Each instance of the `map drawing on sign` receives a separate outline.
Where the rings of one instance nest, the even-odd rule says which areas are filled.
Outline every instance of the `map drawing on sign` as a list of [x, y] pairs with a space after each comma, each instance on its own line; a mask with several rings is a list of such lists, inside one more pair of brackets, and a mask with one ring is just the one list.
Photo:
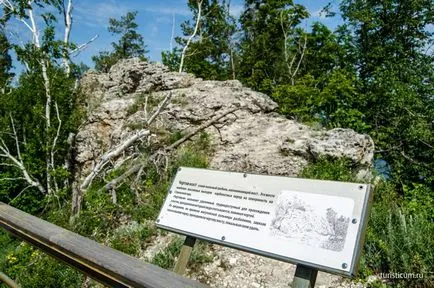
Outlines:
[[[340, 252], [344, 247], [351, 215], [354, 204], [352, 199], [341, 197], [321, 195], [309, 193], [301, 193], [294, 191], [282, 191], [275, 201], [275, 205], [273, 217], [270, 224], [270, 236], [297, 242], [299, 244], [321, 248]], [[312, 197], [307, 197], [308, 194]]]

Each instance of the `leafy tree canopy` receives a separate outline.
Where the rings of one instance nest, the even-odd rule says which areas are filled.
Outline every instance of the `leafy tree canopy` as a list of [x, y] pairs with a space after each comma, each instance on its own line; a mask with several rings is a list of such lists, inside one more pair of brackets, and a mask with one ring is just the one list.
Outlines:
[[145, 60], [147, 60], [145, 54], [149, 52], [145, 46], [143, 36], [137, 32], [138, 24], [134, 21], [137, 15], [137, 11], [132, 12], [128, 12], [125, 16], [121, 16], [120, 20], [112, 18], [109, 19], [109, 24], [108, 31], [112, 33], [112, 35], [119, 35], [120, 37], [119, 42], [112, 42], [113, 52], [100, 52], [98, 56], [93, 56], [92, 59], [95, 64], [95, 69], [99, 71], [106, 72], [116, 63], [121, 59], [125, 59], [133, 57], [140, 57]]

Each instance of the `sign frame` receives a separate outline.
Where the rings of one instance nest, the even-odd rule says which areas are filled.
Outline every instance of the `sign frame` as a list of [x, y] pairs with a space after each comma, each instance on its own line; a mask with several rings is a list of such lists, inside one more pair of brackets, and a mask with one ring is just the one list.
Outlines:
[[[361, 208], [361, 218], [359, 219], [360, 223], [357, 230], [354, 248], [352, 252], [352, 264], [348, 272], [319, 264], [273, 253], [225, 241], [225, 238], [219, 239], [214, 238], [184, 230], [171, 227], [160, 223], [160, 217], [169, 195], [169, 191], [173, 186], [177, 177], [178, 173], [173, 179], [157, 219], [156, 222], [156, 227], [171, 232], [206, 241], [257, 255], [266, 257], [280, 261], [313, 268], [325, 272], [352, 278], [357, 272], [364, 241], [366, 234], [366, 230], [373, 199], [373, 189], [372, 185], [366, 183], [341, 182], [343, 183], [350, 183], [366, 189], [365, 196]], [[255, 173], [248, 173], [211, 169], [184, 167], [179, 167], [178, 172], [183, 170], [181, 169], [188, 169], [203, 170], [221, 172], [226, 172], [234, 174], [239, 174], [240, 177], [245, 178], [251, 176], [269, 176], [302, 180], [324, 182], [340, 182], [342, 181], [337, 181], [310, 179], [275, 175], [267, 175]]]

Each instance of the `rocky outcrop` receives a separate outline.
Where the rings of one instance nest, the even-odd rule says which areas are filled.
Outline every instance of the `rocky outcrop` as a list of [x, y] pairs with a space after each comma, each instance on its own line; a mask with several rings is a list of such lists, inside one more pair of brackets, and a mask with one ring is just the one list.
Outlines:
[[128, 59], [117, 63], [107, 74], [90, 72], [85, 75], [81, 83], [82, 90], [86, 97], [85, 105], [88, 110], [87, 122], [80, 130], [76, 138], [76, 162], [86, 171], [97, 157], [104, 151], [120, 142], [135, 131], [143, 122], [147, 114], [144, 109], [147, 96], [148, 111], [169, 93], [173, 93], [173, 99], [161, 116], [157, 124], [158, 128], [173, 132], [186, 130], [199, 125], [214, 115], [229, 108], [239, 106], [239, 110], [226, 116], [213, 126], [206, 130], [211, 136], [215, 152], [211, 161], [211, 167], [224, 170], [247, 171], [266, 174], [296, 176], [305, 165], [313, 159], [325, 155], [337, 157], [346, 157], [361, 165], [369, 165], [373, 156], [373, 142], [369, 136], [358, 134], [349, 129], [314, 130], [307, 126], [285, 118], [276, 113], [277, 105], [268, 96], [245, 87], [238, 81], [206, 81], [194, 77], [190, 74], [170, 72], [163, 65], [144, 62], [137, 59]]
[[[369, 166], [373, 157], [374, 144], [369, 136], [358, 134], [349, 129], [315, 130], [307, 126], [288, 119], [276, 113], [277, 105], [268, 96], [245, 87], [238, 81], [206, 81], [185, 73], [170, 72], [162, 65], [143, 62], [137, 59], [130, 59], [119, 62], [107, 73], [88, 72], [81, 82], [81, 88], [86, 97], [84, 105], [88, 112], [87, 120], [76, 136], [75, 161], [82, 176], [89, 171], [97, 158], [105, 151], [124, 140], [142, 126], [149, 113], [168, 93], [172, 93], [173, 99], [154, 124], [153, 131], [164, 131], [168, 133], [187, 130], [200, 125], [213, 116], [233, 108], [238, 108], [235, 112], [230, 113], [205, 130], [211, 137], [214, 154], [210, 155], [212, 168], [223, 170], [255, 172], [261, 174], [296, 176], [310, 161], [322, 156], [345, 157], [362, 166]], [[210, 272], [209, 284], [215, 287], [264, 287], [262, 283], [268, 283], [266, 287], [282, 287], [290, 282], [293, 266], [269, 259], [222, 247], [215, 247], [214, 251], [219, 263], [228, 263], [225, 269], [211, 271], [216, 263], [209, 264], [203, 269]], [[159, 141], [158, 132], [151, 136], [150, 141]], [[123, 157], [135, 152], [131, 148]]]

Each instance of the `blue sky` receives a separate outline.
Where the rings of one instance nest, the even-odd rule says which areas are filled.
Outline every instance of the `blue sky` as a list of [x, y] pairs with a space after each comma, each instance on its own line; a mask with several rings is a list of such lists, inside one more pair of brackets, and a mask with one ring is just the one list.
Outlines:
[[[79, 44], [84, 43], [96, 35], [100, 35], [89, 47], [73, 59], [75, 63], [83, 62], [92, 67], [91, 55], [96, 55], [99, 51], [110, 50], [111, 46], [110, 43], [117, 40], [107, 31], [108, 22], [109, 18], [118, 18], [130, 11], [138, 11], [137, 22], [139, 25], [139, 31], [144, 37], [146, 43], [150, 51], [149, 56], [152, 61], [159, 61], [161, 58], [161, 51], [169, 50], [173, 19], [175, 16], [175, 36], [181, 35], [180, 24], [192, 16], [187, 6], [187, 0], [75, 0], [73, 14], [73, 27], [71, 35], [71, 40], [75, 43]], [[321, 21], [333, 29], [340, 23], [337, 18], [322, 18], [319, 12], [331, 0], [299, 0], [294, 2], [304, 5], [309, 11], [311, 15], [310, 19], [302, 25], [308, 26], [312, 21]], [[235, 16], [239, 16], [243, 9], [243, 0], [231, 0], [231, 13]], [[12, 27], [21, 39], [28, 39], [29, 35], [20, 35], [22, 34], [30, 34], [16, 23], [17, 27]]]

